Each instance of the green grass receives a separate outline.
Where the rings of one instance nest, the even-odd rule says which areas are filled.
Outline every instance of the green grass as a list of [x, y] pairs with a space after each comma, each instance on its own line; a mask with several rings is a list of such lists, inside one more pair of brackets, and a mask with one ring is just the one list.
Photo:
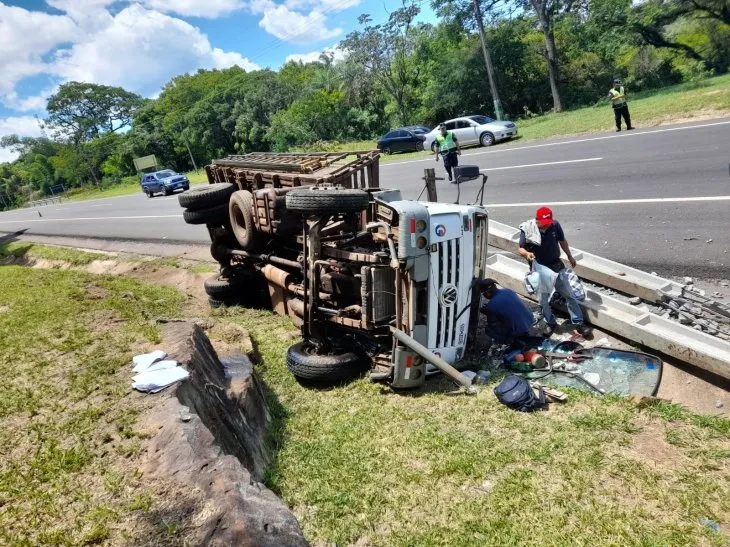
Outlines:
[[[159, 332], [152, 319], [176, 314], [184, 297], [174, 289], [145, 285], [123, 278], [93, 276], [72, 271], [40, 270], [6, 265], [0, 268], [0, 369], [3, 380], [0, 415], [0, 545], [154, 544], [162, 534], [157, 532], [153, 512], [169, 507], [158, 492], [136, 472], [141, 443], [136, 421], [146, 398], [130, 394], [130, 359], [144, 344], [159, 341]], [[151, 520], [146, 528], [141, 524]]]
[[0, 245], [0, 258], [13, 257], [20, 257], [39, 258], [49, 260], [65, 262], [74, 266], [85, 266], [96, 260], [104, 260], [109, 258], [108, 255], [66, 247], [41, 245], [24, 241], [5, 243]]
[[[128, 195], [137, 193], [141, 193], [141, 189], [138, 176], [131, 177], [125, 177], [121, 183], [101, 188], [89, 186], [82, 188], [77, 188], [69, 190], [64, 197], [71, 201], [82, 201], [94, 199], [114, 197]], [[201, 184], [208, 181], [207, 180], [204, 170], [200, 169], [198, 173], [192, 172], [184, 173], [190, 181], [191, 185]]]
[[[696, 416], [675, 405], [662, 404], [639, 407], [620, 397], [597, 398], [584, 392], [571, 391], [569, 403], [553, 405], [549, 413], [521, 414], [499, 405], [488, 386], [475, 397], [445, 394], [452, 387], [443, 380], [429, 380], [430, 390], [417, 393], [397, 393], [364, 379], [326, 391], [299, 386], [285, 367], [285, 351], [298, 335], [289, 321], [264, 312], [233, 308], [219, 313], [228, 320], [239, 322], [250, 332], [263, 361], [259, 368], [268, 387], [278, 454], [267, 475], [267, 484], [281, 495], [299, 519], [308, 540], [314, 544], [395, 546], [478, 545], [727, 545], [730, 522], [730, 421], [721, 418]], [[719, 522], [723, 530], [719, 535], [699, 523], [704, 517]]]

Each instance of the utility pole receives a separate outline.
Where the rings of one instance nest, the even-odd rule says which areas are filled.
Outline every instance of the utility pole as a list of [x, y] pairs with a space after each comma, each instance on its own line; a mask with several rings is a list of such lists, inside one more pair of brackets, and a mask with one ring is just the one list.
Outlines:
[[495, 113], [497, 120], [502, 120], [504, 117], [504, 113], [495, 82], [494, 72], [489, 51], [487, 46], [481, 11], [479, 5], [479, 0], [473, 0], [475, 16], [479, 30], [482, 48], [488, 75], [489, 83], [494, 105]]
[[187, 149], [189, 153], [190, 158], [196, 173], [199, 173], [197, 166], [190, 148], [186, 137], [183, 136], [184, 141]]

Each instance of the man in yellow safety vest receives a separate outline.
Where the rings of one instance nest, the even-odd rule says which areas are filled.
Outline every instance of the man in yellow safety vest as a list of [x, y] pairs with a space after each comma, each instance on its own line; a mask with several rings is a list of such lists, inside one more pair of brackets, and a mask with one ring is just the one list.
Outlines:
[[613, 87], [609, 91], [608, 98], [612, 103], [615, 119], [616, 128], [617, 133], [621, 131], [621, 121], [622, 115], [628, 131], [634, 129], [632, 125], [628, 106], [626, 98], [626, 93], [620, 79], [615, 79]]
[[441, 123], [439, 127], [440, 133], [436, 136], [434, 149], [436, 156], [436, 161], [439, 162], [439, 156], [443, 157], [444, 166], [447, 172], [449, 181], [453, 182], [452, 169], [458, 166], [458, 157], [461, 153], [458, 141], [452, 131], [448, 131], [445, 124]]

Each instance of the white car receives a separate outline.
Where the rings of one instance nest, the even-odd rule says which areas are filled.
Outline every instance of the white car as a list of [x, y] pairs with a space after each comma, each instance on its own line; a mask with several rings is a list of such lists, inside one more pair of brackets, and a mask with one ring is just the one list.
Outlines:
[[[513, 122], [507, 121], [497, 121], [482, 115], [473, 115], [449, 120], [445, 122], [447, 129], [453, 132], [461, 146], [475, 145], [490, 146], [499, 141], [517, 136], [518, 132], [517, 126]], [[425, 135], [424, 148], [434, 150], [436, 136], [440, 133], [438, 125], [429, 133]]]

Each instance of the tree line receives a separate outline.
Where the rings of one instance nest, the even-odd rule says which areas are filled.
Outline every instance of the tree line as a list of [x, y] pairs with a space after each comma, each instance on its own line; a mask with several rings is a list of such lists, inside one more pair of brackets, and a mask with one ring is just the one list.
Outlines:
[[[358, 28], [338, 44], [345, 58], [336, 60], [334, 54], [323, 54], [316, 63], [289, 62], [276, 72], [269, 69], [247, 72], [238, 67], [180, 75], [167, 82], [156, 99], [145, 99], [125, 89], [80, 82], [65, 83], [48, 101], [43, 138], [4, 136], [0, 146], [19, 152], [18, 160], [0, 165], [0, 207], [7, 208], [49, 193], [54, 185], [63, 184], [67, 188], [118, 183], [123, 177], [135, 175], [132, 158], [155, 153], [162, 166], [184, 172], [192, 168], [191, 156], [201, 165], [226, 154], [256, 151], [286, 151], [297, 147], [323, 151], [342, 141], [371, 140], [397, 125], [434, 125], [444, 119], [471, 113], [491, 114], [492, 104], [472, 0], [431, 0], [438, 19], [436, 24], [419, 22], [420, 1], [406, 0], [382, 23], [362, 14]], [[603, 99], [614, 77], [621, 77], [629, 90], [640, 91], [727, 72], [730, 65], [730, 0], [649, 0], [635, 4], [630, 0], [479, 0], [503, 109], [511, 120], [595, 103]]]

